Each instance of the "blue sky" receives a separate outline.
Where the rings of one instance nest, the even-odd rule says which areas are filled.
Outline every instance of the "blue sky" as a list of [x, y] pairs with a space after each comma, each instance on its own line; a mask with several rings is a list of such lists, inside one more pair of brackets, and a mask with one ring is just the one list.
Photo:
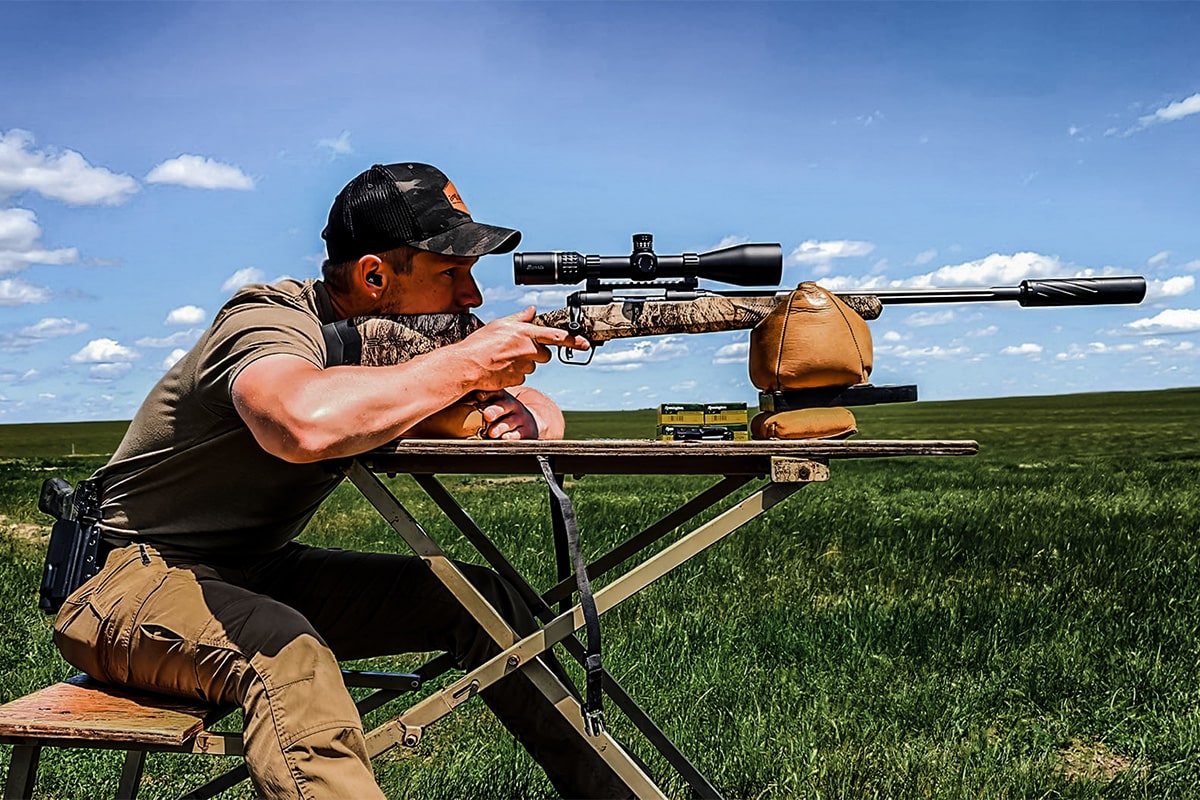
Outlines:
[[[780, 242], [786, 255], [785, 284], [814, 279], [833, 288], [1009, 284], [1036, 277], [1143, 274], [1151, 282], [1148, 301], [1137, 307], [1021, 309], [1004, 304], [891, 307], [874, 324], [876, 383], [917, 383], [925, 400], [1200, 386], [1200, 55], [1200, 5], [1184, 3], [525, 3], [26, 3], [0, 2], [0, 423], [129, 418], [162, 371], [187, 348], [237, 286], [248, 281], [317, 276], [324, 250], [319, 235], [331, 200], [344, 183], [371, 163], [416, 160], [436, 164], [452, 177], [477, 219], [522, 229], [522, 249], [627, 254], [632, 232], [653, 232], [659, 253], [702, 252], [733, 241]], [[569, 409], [646, 408], [662, 402], [756, 400], [744, 366], [748, 333], [650, 338], [605, 345], [588, 368], [546, 364], [530, 380]], [[570, 287], [535, 293], [514, 285], [510, 257], [493, 255], [478, 265], [488, 320], [534, 301], [541, 310], [560, 307]]]

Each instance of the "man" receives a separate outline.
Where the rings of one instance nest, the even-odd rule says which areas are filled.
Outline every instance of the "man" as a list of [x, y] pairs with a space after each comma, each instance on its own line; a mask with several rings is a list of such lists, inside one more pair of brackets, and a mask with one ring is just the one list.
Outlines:
[[[358, 454], [390, 441], [465, 395], [486, 397], [486, 436], [498, 438], [562, 438], [563, 415], [548, 397], [519, 385], [549, 354], [548, 345], [587, 346], [564, 332], [531, 324], [533, 309], [491, 322], [462, 341], [392, 367], [326, 366], [321, 325], [360, 314], [465, 312], [483, 302], [470, 270], [479, 256], [515, 249], [520, 232], [475, 222], [447, 176], [427, 164], [375, 165], [346, 185], [332, 206], [324, 236], [328, 254], [322, 279], [245, 287], [231, 299], [193, 349], [160, 380], [142, 406], [112, 460], [96, 474], [102, 485], [102, 532], [111, 551], [101, 572], [67, 599], [55, 622], [55, 639], [66, 660], [100, 680], [222, 704], [237, 703], [245, 712], [246, 762], [257, 791], [267, 798], [378, 798], [359, 717], [342, 682], [337, 660], [413, 651], [449, 650], [467, 668], [500, 652], [419, 558], [318, 549], [293, 541], [342, 477], [325, 460]], [[574, 797], [629, 796], [627, 787], [521, 673], [513, 673], [481, 696], [543, 766], [559, 793]], [[513, 589], [489, 570], [462, 565], [469, 578], [519, 632], [530, 632], [535, 622]]]

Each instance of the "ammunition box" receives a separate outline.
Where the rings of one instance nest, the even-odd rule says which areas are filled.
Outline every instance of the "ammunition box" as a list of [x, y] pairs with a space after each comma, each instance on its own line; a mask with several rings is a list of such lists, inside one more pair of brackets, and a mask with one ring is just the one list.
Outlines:
[[710, 403], [705, 405], [704, 416], [704, 423], [708, 425], [719, 424], [748, 425], [749, 419], [747, 404], [743, 403]]
[[659, 405], [658, 414], [658, 425], [702, 425], [705, 421], [704, 404], [682, 403], [668, 403]]
[[707, 425], [660, 425], [657, 429], [657, 438], [662, 441], [749, 441], [749, 434], [748, 425], [729, 424], [713, 426]]

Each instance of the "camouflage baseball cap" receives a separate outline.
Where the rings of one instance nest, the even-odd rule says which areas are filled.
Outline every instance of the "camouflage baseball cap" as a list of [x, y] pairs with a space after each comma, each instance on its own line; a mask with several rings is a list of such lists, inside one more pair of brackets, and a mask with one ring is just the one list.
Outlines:
[[337, 196], [331, 208], [327, 225], [322, 233], [330, 262], [339, 263], [354, 260], [366, 254], [382, 253], [402, 245], [440, 254], [469, 257], [511, 252], [521, 240], [520, 231], [475, 222], [453, 183], [441, 171], [430, 165], [406, 162], [384, 166], [378, 164], [354, 178]]

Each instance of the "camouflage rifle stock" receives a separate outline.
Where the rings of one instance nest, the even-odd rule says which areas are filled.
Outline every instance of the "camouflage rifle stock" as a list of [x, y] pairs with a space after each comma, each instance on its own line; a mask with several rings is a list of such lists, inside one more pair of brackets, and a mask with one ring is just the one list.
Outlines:
[[[534, 319], [535, 324], [564, 329], [580, 335], [595, 346], [616, 339], [678, 333], [702, 333], [753, 329], [790, 293], [786, 291], [721, 293], [695, 290], [689, 299], [633, 297], [597, 304], [570, 302], [566, 307], [541, 314]], [[941, 289], [907, 289], [838, 293], [838, 297], [866, 321], [879, 318], [884, 305], [930, 303], [1013, 301], [1024, 307], [1140, 303], [1147, 287], [1141, 277], [1028, 280], [1009, 287]], [[484, 324], [472, 314], [442, 314], [357, 317], [324, 326], [329, 366], [341, 364], [385, 365], [399, 363], [438, 347], [460, 341]], [[564, 362], [571, 362], [569, 349], [559, 355]]]
[[[730, 297], [716, 294], [699, 296], [690, 300], [632, 300], [582, 307], [581, 311], [568, 306], [536, 316], [533, 324], [573, 331], [597, 346], [614, 339], [677, 333], [700, 333], [751, 329], [761, 322], [787, 293], [773, 293]], [[472, 314], [444, 314], [362, 316], [325, 325], [323, 331], [328, 351], [327, 366], [350, 364], [377, 366], [400, 363], [439, 347], [459, 341], [484, 324]], [[871, 296], [854, 295], [843, 299], [866, 320], [880, 316], [881, 304]], [[560, 359], [570, 363], [570, 350], [564, 349]]]

